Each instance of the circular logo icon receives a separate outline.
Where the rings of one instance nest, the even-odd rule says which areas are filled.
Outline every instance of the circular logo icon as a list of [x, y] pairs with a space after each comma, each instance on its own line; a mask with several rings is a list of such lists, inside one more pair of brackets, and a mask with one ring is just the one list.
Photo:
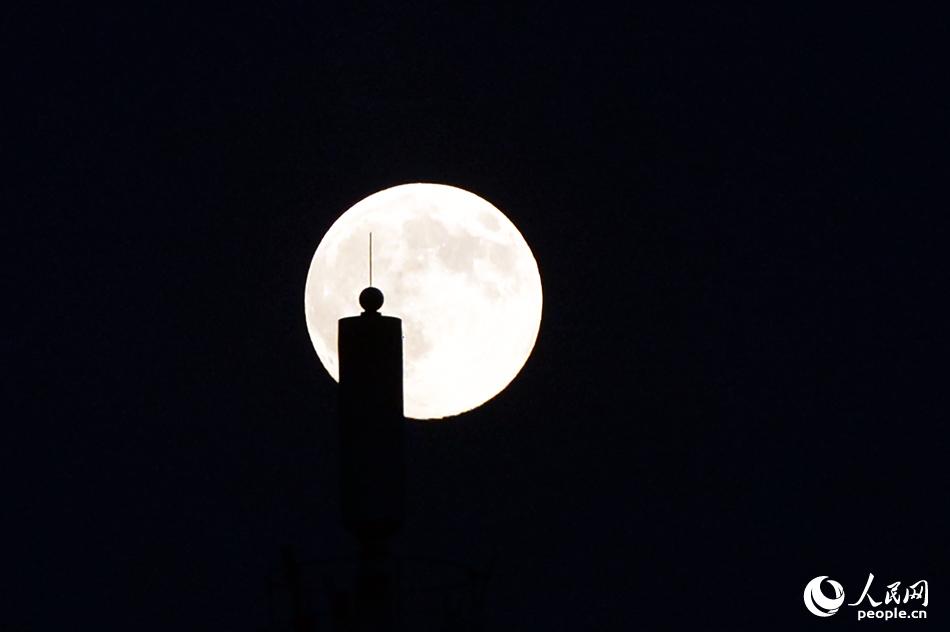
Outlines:
[[[804, 602], [808, 610], [813, 614], [820, 617], [828, 617], [836, 613], [844, 601], [844, 593], [842, 585], [836, 581], [830, 579], [826, 576], [820, 576], [811, 580], [806, 586], [804, 592]], [[821, 584], [825, 579], [834, 591], [834, 598], [827, 598], [821, 589]]]

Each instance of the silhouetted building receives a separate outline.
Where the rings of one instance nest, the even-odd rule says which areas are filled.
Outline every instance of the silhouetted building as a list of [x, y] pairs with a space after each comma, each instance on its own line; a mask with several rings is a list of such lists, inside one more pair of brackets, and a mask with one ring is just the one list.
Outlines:
[[370, 286], [360, 294], [360, 304], [365, 310], [361, 315], [340, 319], [338, 336], [342, 501], [344, 523], [347, 529], [356, 536], [364, 547], [379, 547], [402, 526], [404, 518], [405, 446], [403, 406], [402, 329], [401, 319], [378, 314], [383, 302], [382, 292]]
[[405, 514], [406, 448], [403, 388], [402, 320], [379, 314], [384, 299], [381, 291], [371, 286], [360, 293], [361, 315], [339, 319], [338, 333], [341, 506], [344, 527], [356, 538], [359, 549], [357, 559], [337, 557], [301, 565], [290, 550], [285, 553], [283, 579], [276, 585], [284, 603], [274, 604], [275, 630], [314, 631], [376, 632], [441, 630], [478, 631], [487, 575], [458, 563], [424, 557], [395, 556], [390, 547], [393, 536], [402, 528]]
[[352, 621], [355, 630], [397, 630], [398, 605], [395, 567], [389, 548], [389, 539], [401, 528], [404, 518], [405, 446], [403, 404], [402, 341], [401, 319], [378, 314], [384, 295], [377, 289], [369, 286], [360, 295], [360, 303], [365, 311], [357, 317], [344, 318], [339, 321], [338, 352], [340, 367], [339, 405], [340, 409], [342, 508], [344, 525], [359, 540], [360, 554]]

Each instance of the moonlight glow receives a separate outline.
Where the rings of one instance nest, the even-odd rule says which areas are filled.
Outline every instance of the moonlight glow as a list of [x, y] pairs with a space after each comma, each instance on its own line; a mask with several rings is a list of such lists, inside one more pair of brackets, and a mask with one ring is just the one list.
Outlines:
[[506, 387], [522, 368], [536, 341], [541, 318], [542, 292], [537, 264], [521, 233], [499, 209], [470, 192], [444, 185], [418, 183], [392, 187], [369, 196], [345, 212], [330, 228], [315, 251], [306, 283], [305, 308], [308, 331], [320, 360], [333, 379], [338, 380], [337, 319], [360, 313], [357, 296], [368, 284], [368, 234], [373, 233], [373, 285], [383, 291], [386, 300], [381, 312], [403, 319], [405, 415], [415, 419], [438, 419], [468, 411], [488, 401]]

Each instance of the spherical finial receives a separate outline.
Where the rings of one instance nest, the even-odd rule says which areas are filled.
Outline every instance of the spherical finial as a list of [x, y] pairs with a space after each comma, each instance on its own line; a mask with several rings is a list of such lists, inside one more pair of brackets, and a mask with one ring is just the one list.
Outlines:
[[383, 304], [384, 300], [383, 293], [378, 289], [374, 287], [367, 287], [359, 294], [359, 302], [360, 304], [366, 312], [373, 313], [377, 312]]

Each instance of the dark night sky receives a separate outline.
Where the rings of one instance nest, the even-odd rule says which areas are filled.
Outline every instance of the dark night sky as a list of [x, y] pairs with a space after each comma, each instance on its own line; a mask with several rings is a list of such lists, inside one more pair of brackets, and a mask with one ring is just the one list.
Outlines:
[[489, 588], [488, 630], [772, 629], [849, 628], [853, 608], [828, 621], [812, 618], [801, 604], [804, 583], [826, 573], [857, 593], [871, 571], [879, 582], [930, 580], [932, 623], [946, 607], [946, 455], [946, 193], [945, 22], [928, 13], [691, 9], [606, 12], [538, 5], [522, 8], [329, 7], [310, 2], [245, 9], [89, 7], [80, 3], [50, 9], [6, 8], [0, 25], [4, 78], [4, 254], [3, 416], [3, 573], [0, 628], [14, 630], [259, 630], [267, 621], [267, 581], [277, 573], [285, 544], [310, 557], [353, 552], [338, 522], [335, 386], [320, 366], [306, 333], [301, 299], [309, 261], [322, 235], [343, 210], [374, 191], [411, 180], [449, 183], [474, 191], [503, 209], [531, 243], [542, 274], [546, 307], [538, 345], [520, 376], [495, 401], [448, 424], [410, 424], [410, 521], [400, 549], [496, 566]]

